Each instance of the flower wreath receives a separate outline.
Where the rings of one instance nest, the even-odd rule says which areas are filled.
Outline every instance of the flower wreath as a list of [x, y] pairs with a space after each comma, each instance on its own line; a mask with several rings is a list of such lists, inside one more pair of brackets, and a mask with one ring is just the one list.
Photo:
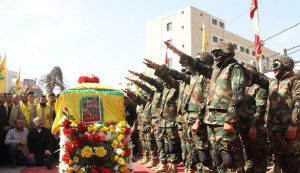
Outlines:
[[64, 112], [62, 111], [66, 118], [63, 122], [61, 133], [61, 143], [60, 141], [61, 151], [59, 172], [64, 173], [85, 173], [83, 172], [92, 173], [108, 173], [112, 172], [119, 173], [124, 172], [129, 173], [129, 167], [132, 163], [132, 156], [131, 154], [133, 146], [130, 140], [130, 136], [131, 132], [130, 127], [125, 121], [121, 121], [117, 124], [113, 123], [107, 124], [101, 122], [99, 123], [86, 123], [82, 122], [77, 125], [73, 125], [71, 121], [75, 120], [72, 115], [70, 115], [68, 110], [66, 107]]
[[82, 76], [80, 76], [78, 80], [78, 82], [79, 84], [84, 83], [100, 83], [100, 81], [98, 77], [94, 75], [90, 74], [92, 75]]

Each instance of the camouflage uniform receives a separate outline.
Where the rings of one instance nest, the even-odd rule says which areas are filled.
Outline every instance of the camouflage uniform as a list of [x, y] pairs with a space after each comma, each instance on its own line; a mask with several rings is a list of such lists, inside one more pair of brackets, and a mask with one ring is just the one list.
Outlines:
[[153, 97], [152, 106], [150, 111], [151, 113], [151, 124], [154, 131], [154, 135], [156, 143], [158, 150], [160, 163], [166, 163], [166, 159], [164, 150], [164, 146], [162, 142], [161, 142], [163, 137], [162, 134], [162, 129], [159, 125], [159, 123], [161, 120], [160, 111], [161, 113], [161, 107], [162, 93], [164, 89], [164, 88], [163, 84], [159, 81], [157, 80], [144, 75], [143, 75], [139, 78], [142, 80], [148, 83], [156, 88], [156, 90]]
[[[268, 148], [267, 137], [266, 130], [264, 126], [264, 118], [267, 99], [267, 91], [258, 85], [255, 84], [250, 87], [246, 87], [245, 98], [240, 112], [241, 126], [241, 139], [244, 149], [244, 157], [246, 162], [245, 165], [245, 172], [250, 172], [261, 173], [267, 171], [267, 157], [266, 152]], [[257, 128], [256, 140], [249, 138], [249, 131], [252, 126]]]
[[[233, 58], [234, 54], [234, 50], [231, 43], [223, 42], [219, 42], [213, 50], [220, 50], [222, 52], [227, 54], [226, 61], [216, 68], [213, 69], [205, 65], [202, 60], [191, 58], [184, 54], [180, 59], [180, 64], [189, 65], [205, 77], [210, 79], [209, 91], [206, 103], [206, 113], [204, 119], [204, 123], [207, 124], [207, 131], [212, 149], [211, 152], [215, 162], [220, 172], [228, 170], [234, 172], [242, 172], [243, 170], [242, 146], [239, 136], [239, 118], [238, 114], [245, 91], [245, 75], [243, 69], [239, 63]], [[234, 130], [230, 132], [226, 132], [223, 127], [225, 123], [233, 123]]]
[[159, 124], [162, 129], [162, 131], [163, 139], [160, 139], [163, 143], [164, 144], [166, 156], [171, 164], [175, 163], [178, 160], [177, 156], [176, 151], [179, 151], [175, 148], [176, 146], [176, 132], [177, 124], [175, 120], [177, 114], [176, 110], [176, 101], [178, 97], [179, 92], [176, 88], [180, 87], [178, 81], [174, 80], [167, 75], [164, 75], [161, 71], [157, 70], [156, 69], [155, 74], [156, 75], [162, 79], [168, 84], [166, 85], [170, 85], [170, 88], [166, 87], [164, 87], [162, 98], [161, 107], [161, 111], [160, 116], [162, 117], [160, 122]]
[[[273, 143], [275, 159], [281, 168], [283, 172], [300, 172], [300, 127], [299, 123], [300, 113], [300, 80], [299, 76], [293, 73], [294, 63], [290, 57], [286, 56], [280, 56], [273, 60], [281, 62], [281, 75], [276, 77], [276, 79], [269, 80], [265, 78], [260, 76], [255, 76], [258, 80], [254, 82], [257, 83], [266, 89], [269, 89], [269, 95], [267, 111], [267, 123], [268, 127], [271, 131], [272, 136], [270, 138], [272, 145]], [[297, 127], [296, 136], [294, 139], [289, 139], [287, 136], [287, 131], [288, 127]]]

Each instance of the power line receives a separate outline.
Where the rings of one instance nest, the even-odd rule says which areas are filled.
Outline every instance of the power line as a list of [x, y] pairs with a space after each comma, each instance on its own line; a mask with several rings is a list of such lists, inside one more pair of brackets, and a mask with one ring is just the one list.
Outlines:
[[300, 51], [300, 49], [297, 50], [288, 54], [289, 55], [290, 55], [299, 51]]
[[[298, 47], [300, 47], [300, 45], [298, 45], [291, 48], [287, 49], [286, 50], [288, 51]], [[275, 54], [274, 54], [268, 57], [270, 58], [280, 54], [281, 53], [277, 53]], [[297, 50], [288, 54], [289, 55], [290, 55], [299, 51], [300, 49]]]

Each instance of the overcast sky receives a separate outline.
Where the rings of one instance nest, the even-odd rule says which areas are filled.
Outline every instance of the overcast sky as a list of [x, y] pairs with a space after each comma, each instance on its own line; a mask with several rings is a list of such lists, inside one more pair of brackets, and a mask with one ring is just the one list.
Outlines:
[[[62, 69], [67, 86], [73, 86], [76, 82], [80, 75], [93, 74], [97, 75], [102, 83], [114, 86], [126, 76], [130, 75], [126, 69], [131, 69], [141, 72], [145, 70], [142, 60], [145, 56], [145, 25], [147, 21], [190, 5], [225, 20], [225, 29], [250, 40], [254, 40], [254, 32], [249, 17], [250, 0], [211, 0], [207, 1], [201, 0], [114, 0], [107, 1], [99, 0], [0, 0], [0, 54], [7, 53], [7, 66], [10, 70], [17, 71], [21, 68], [21, 79], [28, 78], [38, 78], [49, 73], [54, 66], [58, 66]], [[300, 0], [281, 1], [267, 0], [259, 0], [259, 13], [261, 36], [263, 40], [283, 30], [300, 22]], [[282, 48], [291, 48], [300, 44], [300, 24], [286, 32], [265, 42], [265, 46], [276, 51]], [[291, 55], [294, 60], [300, 60], [300, 51]], [[300, 48], [299, 47], [288, 52], [292, 52]]]

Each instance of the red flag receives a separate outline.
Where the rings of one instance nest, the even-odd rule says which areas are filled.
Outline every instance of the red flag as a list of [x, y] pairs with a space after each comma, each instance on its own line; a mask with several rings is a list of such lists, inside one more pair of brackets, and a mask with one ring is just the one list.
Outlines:
[[262, 53], [261, 45], [261, 41], [260, 37], [259, 28], [258, 11], [258, 9], [257, 0], [251, 0], [250, 11], [250, 18], [255, 31], [255, 49], [256, 61], [258, 62], [260, 57]]
[[167, 51], [166, 49], [165, 61], [165, 65], [168, 65], [168, 58]]

